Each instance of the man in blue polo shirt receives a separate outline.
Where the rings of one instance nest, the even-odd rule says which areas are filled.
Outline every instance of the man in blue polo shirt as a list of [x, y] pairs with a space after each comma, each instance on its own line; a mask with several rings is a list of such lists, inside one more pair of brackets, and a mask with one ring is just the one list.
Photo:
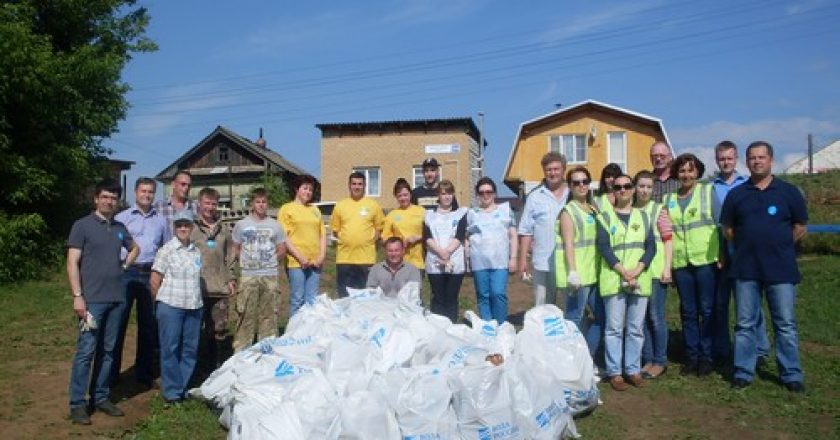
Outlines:
[[[125, 268], [133, 263], [139, 253], [139, 249], [124, 225], [113, 218], [121, 192], [121, 186], [112, 179], [106, 179], [96, 185], [94, 192], [95, 212], [74, 222], [68, 239], [67, 272], [73, 298], [73, 309], [80, 321], [76, 351], [73, 359], [69, 391], [71, 421], [80, 424], [91, 424], [88, 412], [89, 406], [111, 416], [124, 416], [123, 412], [110, 400], [110, 385], [114, 349], [121, 323], [125, 300], [125, 290], [121, 279]], [[122, 248], [129, 249], [125, 262], [121, 263], [120, 254]], [[90, 389], [90, 402], [85, 398]]]
[[725, 201], [722, 211], [721, 220], [726, 238], [734, 241], [735, 249], [730, 275], [735, 281], [736, 305], [735, 351], [733, 389], [746, 388], [754, 380], [757, 355], [757, 326], [762, 294], [766, 296], [775, 333], [776, 357], [782, 382], [789, 391], [799, 393], [804, 392], [804, 380], [799, 357], [798, 331], [795, 316], [796, 285], [802, 280], [796, 260], [795, 244], [806, 233], [807, 209], [802, 193], [792, 185], [775, 178], [771, 173], [773, 158], [773, 147], [765, 141], [757, 141], [749, 145], [746, 150], [747, 164], [751, 174], [749, 181], [731, 191]]
[[[713, 354], [717, 363], [721, 365], [730, 365], [732, 355], [732, 345], [729, 326], [729, 307], [734, 288], [734, 281], [727, 276], [734, 253], [734, 244], [724, 239], [720, 242], [724, 243], [726, 253], [722, 263], [722, 275], [718, 277], [718, 283], [714, 305], [713, 320]], [[715, 146], [715, 158], [719, 171], [712, 181], [714, 192], [719, 205], [722, 206], [727, 196], [731, 190], [747, 181], [747, 177], [737, 172], [737, 167], [738, 152], [736, 144], [728, 140], [723, 140]], [[758, 318], [757, 338], [758, 364], [766, 362], [769, 352], [769, 341], [767, 337], [764, 313], [760, 311]], [[720, 224], [720, 217], [715, 220]]]

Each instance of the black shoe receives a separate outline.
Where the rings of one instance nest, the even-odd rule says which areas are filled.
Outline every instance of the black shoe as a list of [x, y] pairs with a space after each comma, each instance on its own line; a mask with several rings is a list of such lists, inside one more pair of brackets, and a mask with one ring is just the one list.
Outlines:
[[784, 384], [784, 385], [787, 390], [793, 393], [803, 393], [805, 392], [805, 388], [803, 383], [801, 382], [788, 382]]
[[121, 417], [125, 415], [123, 411], [119, 409], [116, 405], [109, 400], [102, 401], [104, 402], [96, 404], [96, 409], [110, 416], [115, 417]]
[[768, 364], [768, 356], [766, 355], [761, 355], [763, 356], [758, 356], [756, 362], [756, 370], [765, 368]]
[[712, 363], [704, 361], [705, 362], [700, 362], [700, 363], [697, 369], [697, 376], [702, 377], [710, 375], [714, 370]]
[[90, 425], [91, 421], [86, 407], [82, 406], [80, 407], [71, 407], [70, 412], [70, 417], [71, 421], [75, 424], [86, 425]]
[[745, 388], [749, 386], [750, 384], [751, 383], [743, 379], [735, 379], [732, 383], [731, 388], [736, 390], [740, 390]]
[[686, 376], [693, 375], [697, 374], [698, 368], [698, 366], [696, 362], [688, 362], [681, 367], [680, 374], [682, 376]]

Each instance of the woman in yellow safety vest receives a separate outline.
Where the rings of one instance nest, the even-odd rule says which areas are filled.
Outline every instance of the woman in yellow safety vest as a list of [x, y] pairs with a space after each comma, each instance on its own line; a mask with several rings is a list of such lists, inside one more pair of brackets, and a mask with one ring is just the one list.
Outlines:
[[665, 195], [663, 202], [673, 227], [673, 273], [680, 300], [680, 310], [687, 361], [682, 367], [681, 374], [704, 376], [712, 372], [712, 321], [720, 247], [716, 220], [719, 207], [711, 184], [698, 182], [705, 170], [704, 164], [693, 154], [686, 153], [676, 157], [671, 166], [671, 175], [676, 177], [680, 183], [679, 191]]
[[[591, 356], [597, 352], [603, 327], [604, 317], [603, 301], [597, 293], [599, 258], [595, 244], [597, 232], [596, 221], [598, 210], [592, 205], [590, 191], [591, 175], [586, 168], [578, 166], [567, 173], [566, 180], [571, 188], [571, 198], [561, 212], [559, 219], [559, 232], [557, 236], [555, 256], [555, 269], [557, 287], [566, 291], [565, 318], [573, 321], [585, 336]], [[592, 311], [594, 319], [587, 323], [584, 319], [587, 304]]]
[[615, 203], [615, 195], [612, 188], [615, 177], [616, 177], [624, 173], [621, 168], [617, 163], [608, 163], [602, 170], [598, 188], [593, 201], [599, 211], [604, 211], [611, 208]]
[[667, 284], [671, 282], [671, 244], [672, 228], [667, 214], [663, 212], [662, 204], [652, 201], [654, 175], [649, 171], [641, 171], [635, 175], [636, 190], [634, 206], [646, 212], [648, 217], [652, 222], [656, 222], [652, 230], [655, 239], [656, 253], [650, 267], [646, 272], [651, 280], [652, 292], [648, 302], [648, 307], [644, 327], [644, 342], [642, 352], [642, 376], [647, 379], [655, 379], [665, 372], [667, 368], [668, 327], [665, 316], [665, 308], [667, 288]]
[[647, 305], [647, 299], [651, 292], [651, 280], [643, 275], [655, 256], [655, 242], [651, 228], [651, 220], [644, 211], [633, 207], [634, 184], [632, 178], [623, 174], [614, 179], [613, 189], [616, 196], [616, 203], [613, 209], [602, 212], [599, 217], [596, 245], [602, 258], [599, 276], [599, 288], [605, 304], [606, 314], [605, 345], [605, 358], [606, 374], [609, 378], [611, 386], [617, 391], [623, 391], [629, 388], [622, 375], [626, 375], [627, 381], [637, 387], [643, 386], [644, 380], [641, 375], [640, 360], [643, 341], [643, 326]]
[[399, 206], [390, 211], [384, 220], [381, 237], [382, 243], [394, 236], [401, 238], [405, 246], [405, 260], [416, 267], [422, 272], [425, 267], [422, 240], [425, 209], [417, 205], [411, 204], [411, 189], [409, 183], [403, 178], [398, 178], [394, 185], [393, 192]]

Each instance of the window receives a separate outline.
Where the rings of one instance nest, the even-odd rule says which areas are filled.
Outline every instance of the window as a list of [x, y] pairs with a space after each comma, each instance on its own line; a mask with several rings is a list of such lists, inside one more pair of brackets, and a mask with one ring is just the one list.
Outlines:
[[[412, 168], [413, 182], [409, 182], [412, 184], [412, 188], [416, 188], [420, 186], [424, 185], [425, 181], [422, 165], [417, 165]], [[443, 180], [443, 169], [441, 166], [438, 170], [438, 181]]]
[[573, 134], [571, 135], [559, 135], [550, 137], [550, 151], [561, 153], [566, 157], [568, 163], [573, 164], [582, 164], [587, 162], [587, 150], [586, 135], [580, 134]]
[[627, 161], [626, 138], [626, 132], [608, 132], [608, 162], [615, 163], [621, 167], [622, 171], [627, 172]]
[[223, 163], [224, 163], [228, 162], [229, 156], [229, 151], [227, 146], [219, 146], [218, 149], [218, 162]]
[[365, 195], [377, 197], [380, 196], [380, 167], [359, 167], [352, 170], [355, 172], [360, 172], [366, 176], [366, 182]]

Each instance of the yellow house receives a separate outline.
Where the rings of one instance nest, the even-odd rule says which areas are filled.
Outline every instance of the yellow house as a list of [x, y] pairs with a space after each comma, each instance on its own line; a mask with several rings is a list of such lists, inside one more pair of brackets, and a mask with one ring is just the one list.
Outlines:
[[522, 197], [541, 182], [543, 174], [539, 159], [550, 150], [566, 155], [568, 167], [585, 166], [592, 175], [595, 188], [603, 167], [610, 162], [617, 163], [629, 176], [645, 169], [650, 169], [649, 148], [656, 140], [670, 143], [661, 119], [626, 109], [592, 100], [588, 100], [521, 123], [504, 172], [504, 182], [513, 192]]

